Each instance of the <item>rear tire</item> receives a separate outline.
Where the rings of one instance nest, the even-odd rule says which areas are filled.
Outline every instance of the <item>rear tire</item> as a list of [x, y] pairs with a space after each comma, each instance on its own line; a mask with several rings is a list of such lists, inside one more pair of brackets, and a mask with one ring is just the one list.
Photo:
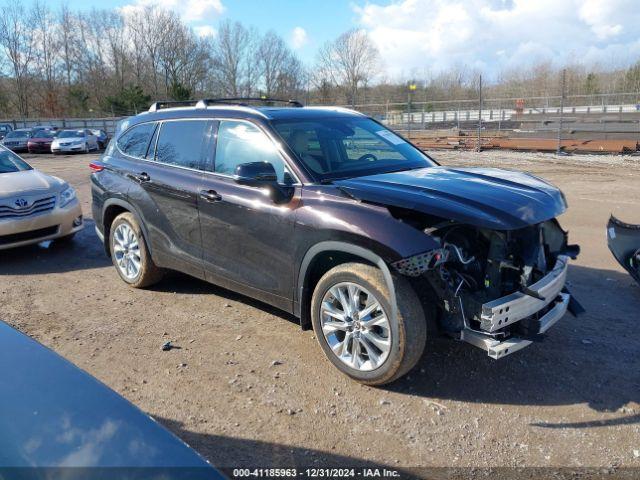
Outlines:
[[[313, 327], [318, 341], [327, 358], [342, 372], [358, 382], [369, 385], [382, 385], [393, 381], [404, 375], [414, 367], [422, 355], [426, 343], [427, 323], [420, 300], [407, 280], [402, 277], [394, 278], [397, 308], [397, 317], [392, 316], [391, 298], [382, 272], [376, 267], [358, 263], [346, 263], [335, 267], [327, 272], [317, 284], [312, 297], [311, 313]], [[366, 310], [376, 303], [380, 306], [373, 311]], [[343, 302], [351, 306], [346, 309], [342, 307]], [[347, 321], [338, 320], [342, 315]]]
[[156, 266], [151, 257], [140, 226], [134, 216], [128, 211], [117, 216], [111, 224], [109, 236], [109, 247], [113, 263], [121, 279], [134, 288], [142, 288], [150, 286], [160, 281], [164, 274], [163, 270]]

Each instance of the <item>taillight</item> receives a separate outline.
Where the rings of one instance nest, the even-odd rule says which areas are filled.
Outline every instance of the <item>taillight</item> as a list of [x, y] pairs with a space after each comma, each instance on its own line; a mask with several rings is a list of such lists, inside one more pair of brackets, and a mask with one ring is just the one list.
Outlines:
[[94, 173], [97, 172], [103, 171], [104, 170], [104, 166], [100, 163], [96, 162], [93, 162], [89, 164], [89, 166]]

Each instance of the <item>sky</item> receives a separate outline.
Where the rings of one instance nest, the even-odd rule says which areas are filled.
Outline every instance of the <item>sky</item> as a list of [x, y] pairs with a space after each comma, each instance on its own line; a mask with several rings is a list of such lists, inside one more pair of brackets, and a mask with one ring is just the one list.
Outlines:
[[214, 35], [220, 21], [228, 18], [257, 27], [262, 33], [272, 29], [282, 36], [304, 61], [311, 64], [319, 47], [350, 28], [366, 29], [381, 53], [382, 68], [390, 78], [426, 78], [450, 67], [475, 69], [494, 79], [504, 69], [515, 69], [543, 61], [550, 61], [557, 65], [568, 63], [583, 63], [589, 66], [614, 67], [630, 65], [640, 59], [640, 15], [639, 0], [315, 0], [48, 0], [51, 7], [64, 1], [73, 9], [108, 8], [122, 8], [155, 3], [174, 10], [200, 35]]

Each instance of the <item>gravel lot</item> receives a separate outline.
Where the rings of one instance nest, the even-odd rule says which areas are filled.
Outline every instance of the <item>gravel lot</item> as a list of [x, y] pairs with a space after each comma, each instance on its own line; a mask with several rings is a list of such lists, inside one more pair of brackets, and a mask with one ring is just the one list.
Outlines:
[[[324, 359], [312, 332], [302, 332], [291, 317], [263, 304], [177, 273], [150, 290], [131, 290], [120, 280], [95, 235], [90, 217], [89, 161], [97, 156], [25, 156], [35, 167], [66, 179], [78, 189], [88, 225], [71, 246], [37, 246], [0, 253], [0, 317], [77, 364], [153, 416], [218, 466], [353, 465], [496, 467], [501, 466], [640, 467], [640, 287], [618, 266], [606, 247], [605, 227], [610, 211], [626, 221], [640, 224], [640, 161], [633, 157], [587, 156], [558, 157], [551, 155], [499, 152], [432, 152], [445, 165], [481, 165], [528, 170], [562, 187], [571, 207], [560, 221], [583, 252], [570, 268], [569, 283], [588, 313], [579, 319], [568, 316], [551, 330], [547, 339], [497, 363], [469, 345], [431, 339], [419, 366], [407, 377], [386, 388], [368, 388], [347, 380]], [[181, 348], [163, 353], [160, 346], [169, 339]]]

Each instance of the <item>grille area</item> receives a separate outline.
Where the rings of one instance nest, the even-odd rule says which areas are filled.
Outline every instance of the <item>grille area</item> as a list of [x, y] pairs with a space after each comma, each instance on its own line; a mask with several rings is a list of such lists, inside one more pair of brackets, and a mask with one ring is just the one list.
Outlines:
[[0, 246], [23, 241], [32, 240], [45, 237], [56, 234], [60, 226], [58, 225], [53, 226], [41, 229], [1, 236], [0, 237]]
[[0, 205], [0, 220], [22, 218], [47, 212], [53, 210], [55, 206], [56, 200], [56, 196], [52, 196], [36, 200], [29, 208], [15, 208], [5, 205]]

